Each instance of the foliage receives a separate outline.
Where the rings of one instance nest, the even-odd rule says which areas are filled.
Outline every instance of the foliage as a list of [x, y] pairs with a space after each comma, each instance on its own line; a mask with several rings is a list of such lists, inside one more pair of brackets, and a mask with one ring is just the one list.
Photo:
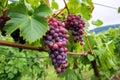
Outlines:
[[118, 9], [118, 13], [120, 13], [120, 6]]
[[99, 20], [93, 21], [92, 20], [92, 24], [96, 26], [100, 26], [104, 23], [102, 21], [98, 19]]
[[[51, 75], [54, 76], [57, 76], [54, 70], [51, 66], [51, 61], [47, 53], [48, 52], [41, 52], [29, 50], [19, 50], [21, 49], [5, 46], [1, 46], [0, 44], [0, 79], [3, 80], [45, 80], [46, 78], [50, 80], [56, 79], [65, 80], [82, 80], [86, 77], [87, 77], [92, 80], [97, 80], [97, 79], [94, 74], [93, 69], [90, 62], [95, 60], [102, 76], [102, 80], [106, 80], [108, 79], [119, 70], [120, 62], [119, 63], [120, 51], [120, 28], [112, 29], [109, 30], [104, 33], [94, 34], [96, 33], [89, 33], [87, 32], [88, 24], [89, 26], [88, 20], [90, 20], [92, 16], [92, 12], [94, 8], [94, 6], [92, 2], [92, 0], [68, 0], [67, 5], [69, 11], [65, 8], [57, 13], [56, 14], [55, 16], [53, 15], [52, 10], [58, 10], [59, 8], [58, 3], [53, 0], [51, 6], [48, 6], [45, 1], [46, 0], [9, 0], [12, 2], [8, 4], [8, 0], [0, 0], [0, 12], [6, 9], [8, 9], [8, 13], [7, 14], [11, 19], [6, 24], [4, 28], [6, 32], [6, 36], [2, 36], [0, 33], [0, 40], [4, 40], [8, 41], [15, 42], [11, 35], [14, 32], [18, 29], [20, 30], [20, 34], [19, 36], [23, 38], [26, 42], [24, 43], [34, 46], [44, 46], [43, 41], [43, 37], [49, 28], [48, 25], [47, 20], [50, 16], [56, 17], [58, 19], [63, 21], [67, 18], [68, 12], [72, 14], [81, 15], [85, 22], [86, 24], [87, 22], [85, 29], [86, 33], [85, 35], [83, 35], [84, 40], [85, 44], [84, 45], [84, 49], [85, 53], [89, 52], [88, 41], [89, 41], [91, 48], [93, 52], [92, 54], [84, 54], [80, 56], [76, 55], [68, 55], [67, 60], [68, 58], [68, 69], [64, 72], [58, 75], [57, 79], [54, 77], [51, 79]], [[67, 46], [68, 50], [75, 53], [78, 52], [82, 52], [82, 46], [77, 42], [76, 44], [73, 40], [73, 38], [71, 32], [69, 31], [70, 38], [69, 39]], [[99, 20], [93, 22], [94, 25], [99, 26], [103, 24], [104, 23]], [[88, 37], [86, 39], [86, 35], [87, 33]]]
[[52, 0], [51, 7], [53, 9], [57, 9], [55, 10], [59, 9], [59, 7], [57, 3], [57, 2], [54, 1], [56, 0]]
[[9, 7], [9, 12], [8, 14], [11, 18], [12, 19], [8, 21], [6, 25], [5, 29], [7, 32], [7, 34], [11, 34], [13, 32], [17, 29], [20, 29], [20, 35], [23, 36], [23, 37], [25, 40], [30, 42], [30, 43], [34, 42], [43, 36], [48, 29], [47, 23], [44, 19], [44, 17], [50, 14], [51, 12], [51, 11], [48, 6], [44, 3], [40, 3], [42, 4], [37, 8], [35, 9], [33, 13], [29, 12], [27, 12], [27, 8], [24, 3], [12, 3], [14, 4], [10, 4]]
[[[44, 73], [45, 65], [49, 63], [45, 61], [47, 60], [46, 59], [49, 60], [46, 58], [47, 59], [43, 58], [41, 58], [42, 56], [43, 53], [44, 55], [44, 57], [45, 57], [45, 53], [34, 51], [28, 50], [24, 50], [21, 52], [20, 53], [19, 49], [5, 46], [0, 46], [0, 79], [2, 80], [6, 79], [7, 80], [22, 80], [22, 77], [26, 76], [30, 78], [30, 80], [32, 80], [36, 78], [36, 79], [38, 78], [42, 78], [42, 76]], [[9, 41], [13, 41], [13, 39], [12, 38], [8, 36], [8, 37], [1, 36], [1, 40], [2, 39]], [[48, 56], [47, 53], [46, 56]]]

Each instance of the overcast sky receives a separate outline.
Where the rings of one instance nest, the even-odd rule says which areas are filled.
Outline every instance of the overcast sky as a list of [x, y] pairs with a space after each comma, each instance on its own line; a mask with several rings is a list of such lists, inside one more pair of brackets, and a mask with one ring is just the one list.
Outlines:
[[[93, 0], [93, 3], [97, 3], [108, 6], [115, 8], [117, 9], [108, 8], [108, 7], [101, 6], [97, 4], [93, 4], [95, 5], [95, 8], [92, 14], [93, 18], [91, 20], [101, 19], [104, 23], [103, 26], [105, 25], [116, 24], [120, 24], [120, 14], [118, 14], [117, 10], [120, 5], [120, 0]], [[91, 30], [93, 28], [95, 28], [91, 26]]]

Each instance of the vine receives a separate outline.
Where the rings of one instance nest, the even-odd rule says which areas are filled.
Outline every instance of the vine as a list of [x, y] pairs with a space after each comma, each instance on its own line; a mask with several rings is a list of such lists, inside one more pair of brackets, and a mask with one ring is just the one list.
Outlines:
[[[4, 30], [6, 35], [0, 35], [0, 45], [4, 45], [0, 47], [0, 74], [0, 78], [3, 80], [6, 76], [6, 80], [11, 80], [22, 79], [24, 75], [29, 76], [31, 80], [36, 79], [34, 80], [42, 79], [47, 80], [51, 73], [56, 76], [54, 69], [51, 70], [51, 64], [55, 64], [60, 65], [56, 67], [54, 66], [58, 74], [56, 75], [61, 78], [60, 80], [65, 77], [65, 80], [83, 80], [83, 74], [85, 68], [88, 72], [92, 70], [93, 70], [91, 73], [96, 76], [98, 80], [102, 80], [104, 75], [105, 76], [110, 77], [111, 75], [110, 70], [114, 71], [113, 67], [118, 64], [114, 62], [116, 58], [114, 56], [115, 51], [114, 50], [114, 43], [105, 38], [104, 35], [90, 34], [88, 34], [87, 27], [88, 20], [92, 19], [91, 18], [91, 15], [94, 7], [92, 1], [93, 0], [69, 0], [67, 1], [63, 0], [65, 6], [63, 9], [59, 9], [56, 1], [52, 0], [52, 3], [51, 5], [49, 0], [35, 0], [37, 1], [31, 0], [21, 0], [14, 2], [14, 1], [8, 4], [8, 0], [4, 0], [2, 3], [0, 0], [0, 9], [4, 9], [2, 11], [8, 9], [8, 12], [3, 13], [3, 15], [1, 11], [0, 22], [0, 28], [2, 32]], [[3, 21], [3, 17], [7, 16], [7, 20]], [[51, 54], [55, 61], [52, 60], [48, 57], [51, 56]], [[60, 54], [55, 55], [55, 51], [56, 51]], [[49, 73], [49, 69], [54, 72]], [[69, 40], [67, 40], [69, 36], [67, 35], [71, 35], [70, 36]], [[47, 41], [48, 43], [46, 44], [43, 42]], [[101, 71], [105, 74], [103, 75], [102, 73], [101, 75]], [[54, 11], [55, 8], [58, 11]], [[6, 3], [8, 5], [3, 5]], [[1, 27], [1, 24], [5, 24], [3, 25]], [[51, 21], [47, 20], [51, 19]], [[86, 69], [86, 65], [88, 69]], [[105, 70], [106, 72], [102, 71]], [[65, 65], [68, 64], [68, 66]], [[25, 70], [23, 68], [24, 66]], [[92, 78], [91, 75], [90, 78]], [[50, 18], [53, 17], [52, 19]], [[51, 44], [49, 43], [52, 42]]]

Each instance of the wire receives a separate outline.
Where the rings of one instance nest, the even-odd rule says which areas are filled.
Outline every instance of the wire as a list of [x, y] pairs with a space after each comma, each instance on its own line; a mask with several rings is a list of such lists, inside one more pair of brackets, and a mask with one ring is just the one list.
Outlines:
[[113, 7], [106, 5], [101, 4], [97, 3], [93, 3], [96, 5], [97, 5], [109, 8], [117, 10], [118, 8]]

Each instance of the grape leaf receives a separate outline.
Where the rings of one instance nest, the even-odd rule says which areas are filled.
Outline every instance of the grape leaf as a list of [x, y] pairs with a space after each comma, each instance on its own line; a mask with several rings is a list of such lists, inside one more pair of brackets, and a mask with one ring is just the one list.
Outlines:
[[59, 7], [57, 3], [57, 2], [54, 1], [56, 0], [52, 0], [51, 7], [53, 9], [59, 9]]
[[69, 0], [67, 4], [69, 9], [70, 13], [75, 14], [76, 13], [80, 13], [80, 9], [79, 11], [80, 5], [80, 1], [78, 0]]
[[62, 73], [57, 76], [62, 78], [65, 77], [65, 80], [78, 80], [77, 77], [76, 73], [75, 75], [75, 70], [73, 69], [67, 69]]
[[8, 3], [8, 0], [0, 0], [0, 15], [1, 15], [4, 8], [7, 7]]
[[4, 7], [5, 8], [8, 4], [8, 0], [0, 0], [0, 6], [1, 4], [3, 8]]
[[90, 5], [93, 6], [92, 0], [83, 0], [81, 1], [85, 2]]
[[91, 10], [91, 13], [93, 11], [94, 7], [92, 0], [81, 0], [86, 3], [90, 6]]
[[90, 60], [88, 61], [93, 61], [94, 60], [94, 56], [89, 54], [88, 53], [87, 58]]
[[38, 7], [39, 5], [40, 0], [26, 0], [27, 3], [31, 4], [32, 7]]
[[12, 2], [18, 2], [20, 0], [9, 0]]
[[82, 3], [81, 2], [80, 11], [81, 9], [81, 14], [83, 17], [84, 18], [88, 20], [92, 17], [91, 13], [91, 9], [90, 6], [86, 5], [88, 4]]
[[118, 9], [118, 13], [120, 13], [120, 6]]
[[29, 14], [28, 10], [27, 12], [27, 6], [26, 8], [25, 4], [21, 3], [14, 3], [10, 5], [9, 8], [9, 12], [8, 14], [11, 18], [12, 19], [8, 21], [4, 29], [7, 31], [7, 34], [11, 34], [13, 32], [17, 29], [20, 29], [20, 35], [27, 41], [31, 43], [34, 42], [43, 36], [48, 29], [48, 25], [46, 21], [45, 22], [44, 17], [49, 15], [51, 12], [52, 14], [52, 12], [48, 6], [46, 5], [48, 4], [42, 3], [41, 4], [38, 8], [35, 9], [33, 13]]
[[96, 26], [100, 26], [104, 23], [102, 21], [98, 19], [99, 20], [93, 21], [92, 20], [92, 24]]
[[115, 55], [114, 54], [115, 45], [113, 41], [110, 41], [106, 43], [106, 48], [109, 52], [110, 57], [111, 56]]
[[8, 73], [8, 78], [12, 79], [14, 76], [14, 74], [12, 73]]
[[[69, 11], [71, 14], [81, 14], [83, 18], [84, 18], [88, 20], [92, 17], [91, 13], [93, 9], [92, 9], [94, 6], [91, 6], [92, 5], [92, 2], [91, 3], [89, 1], [85, 1], [86, 0], [80, 1], [80, 0], [69, 0], [67, 4], [68, 5]], [[86, 3], [85, 3], [86, 2]], [[88, 3], [87, 2], [88, 2]], [[88, 3], [89, 3], [89, 4]], [[90, 5], [89, 4], [90, 4]]]

